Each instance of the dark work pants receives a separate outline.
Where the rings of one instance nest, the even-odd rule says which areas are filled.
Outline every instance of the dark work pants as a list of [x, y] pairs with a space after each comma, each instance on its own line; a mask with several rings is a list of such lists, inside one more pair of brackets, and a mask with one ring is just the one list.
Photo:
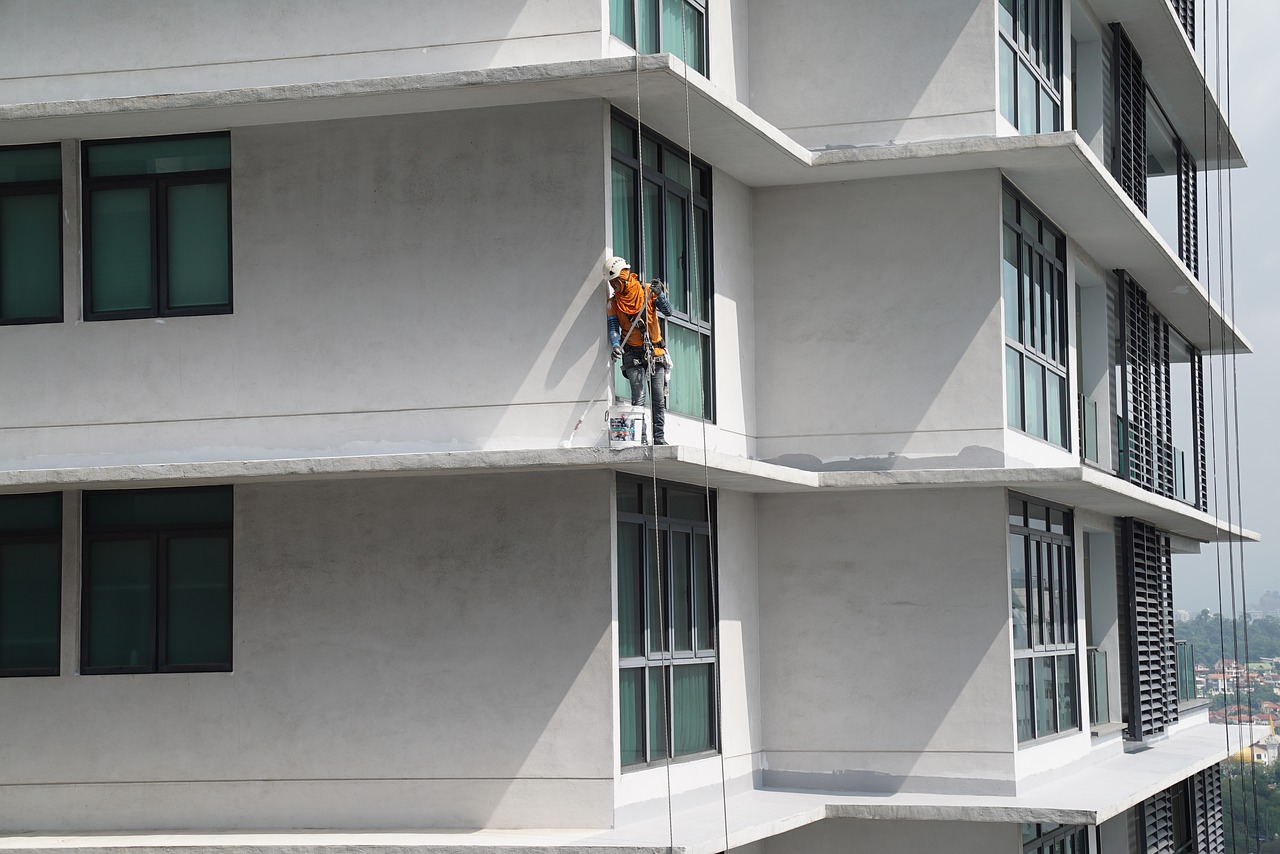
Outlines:
[[[664, 440], [664, 435], [667, 371], [665, 365], [658, 361], [649, 382], [647, 390], [652, 398], [653, 437], [655, 442]], [[642, 366], [623, 371], [631, 385], [631, 405], [636, 406], [644, 405], [646, 394], [646, 369]]]

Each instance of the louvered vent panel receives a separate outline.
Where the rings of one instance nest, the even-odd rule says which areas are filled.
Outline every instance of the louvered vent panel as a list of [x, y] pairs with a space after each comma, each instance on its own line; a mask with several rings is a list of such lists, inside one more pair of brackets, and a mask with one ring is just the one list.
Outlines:
[[1176, 648], [1173, 629], [1171, 560], [1168, 535], [1149, 525], [1133, 519], [1124, 519], [1121, 528], [1121, 539], [1126, 545], [1121, 586], [1120, 628], [1122, 635], [1121, 674], [1127, 735], [1131, 740], [1141, 740], [1164, 731], [1178, 719]]
[[1173, 421], [1170, 368], [1170, 328], [1160, 315], [1152, 311], [1150, 315], [1151, 330], [1150, 335], [1151, 349], [1149, 366], [1152, 397], [1152, 420], [1155, 454], [1153, 460], [1156, 490], [1159, 494], [1169, 497], [1177, 497], [1174, 469]]
[[1147, 211], [1146, 188], [1146, 87], [1140, 58], [1120, 24], [1112, 24], [1114, 38], [1112, 64], [1115, 107], [1115, 127], [1113, 173], [1120, 185], [1143, 213]]
[[1144, 832], [1145, 854], [1174, 854], [1175, 850], [1173, 823], [1172, 799], [1168, 791], [1164, 791], [1143, 802]]
[[1151, 313], [1145, 291], [1122, 271], [1125, 358], [1126, 368], [1126, 414], [1128, 421], [1128, 476], [1132, 482], [1150, 491], [1158, 491], [1155, 469], [1154, 418], [1151, 360]]
[[1192, 373], [1193, 413], [1195, 436], [1194, 461], [1197, 492], [1196, 507], [1205, 512], [1208, 508], [1207, 494], [1206, 435], [1206, 428], [1203, 357], [1199, 350], [1193, 349], [1191, 361]]
[[1195, 41], [1195, 6], [1196, 0], [1170, 0], [1172, 6], [1189, 41], [1194, 47]]
[[1191, 780], [1192, 806], [1197, 854], [1225, 854], [1225, 836], [1223, 812], [1220, 766], [1214, 766], [1192, 776]]
[[1198, 277], [1199, 271], [1197, 166], [1189, 151], [1179, 141], [1178, 153], [1179, 256], [1194, 276]]

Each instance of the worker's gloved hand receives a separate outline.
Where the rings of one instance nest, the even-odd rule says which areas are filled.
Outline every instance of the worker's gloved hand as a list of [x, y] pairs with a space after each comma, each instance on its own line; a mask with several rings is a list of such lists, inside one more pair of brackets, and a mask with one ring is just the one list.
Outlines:
[[616, 345], [611, 348], [611, 358], [616, 360], [622, 358], [624, 351], [622, 345]]
[[659, 295], [665, 295], [668, 290], [667, 284], [661, 280], [655, 279], [650, 285], [652, 290]]

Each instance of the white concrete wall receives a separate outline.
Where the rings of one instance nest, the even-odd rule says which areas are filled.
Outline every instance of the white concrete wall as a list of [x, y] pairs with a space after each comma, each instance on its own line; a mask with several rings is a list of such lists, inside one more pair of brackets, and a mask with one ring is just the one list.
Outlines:
[[745, 104], [750, 101], [750, 67], [749, 42], [750, 4], [745, 0], [707, 0], [709, 77], [715, 86]]
[[[234, 673], [77, 676], [65, 666], [62, 677], [2, 680], [0, 720], [6, 746], [0, 769], [2, 831], [289, 827], [484, 827], [609, 826], [613, 816], [615, 639], [611, 630], [611, 476], [606, 472], [236, 486], [235, 500]], [[69, 525], [65, 594], [71, 614], [76, 600], [78, 532]], [[64, 620], [64, 656], [75, 662], [76, 619]]]
[[998, 171], [974, 172], [758, 190], [754, 222], [757, 353], [758, 455], [806, 467], [891, 468], [990, 467], [1004, 464], [1005, 422], [999, 240], [1001, 181]]
[[[751, 190], [719, 169], [713, 171], [714, 334], [716, 423], [713, 433], [708, 436], [708, 445], [723, 452], [752, 456], [756, 453], [757, 418], [756, 357], [758, 347], [753, 249], [754, 232], [754, 211]], [[702, 422], [695, 422], [686, 428], [679, 428], [671, 434], [683, 444], [701, 445]]]
[[368, 78], [501, 67], [599, 57], [607, 34], [607, 4], [599, 0], [474, 0], [465, 4], [445, 0], [363, 0], [358, 4], [337, 0], [168, 0], [160, 4], [147, 0], [0, 0], [0, 104], [87, 99]]
[[901, 493], [758, 497], [765, 784], [830, 790], [1012, 793], [1015, 749], [1005, 491], [964, 489]]
[[[66, 322], [9, 328], [0, 339], [0, 394], [26, 403], [0, 413], [0, 468], [29, 468], [72, 464], [204, 459], [256, 459], [328, 454], [555, 446], [566, 436], [590, 399], [601, 394], [607, 367], [601, 261], [605, 250], [607, 106], [601, 101], [580, 102], [245, 129], [232, 133], [234, 315], [80, 323], [79, 237], [74, 218], [67, 226]], [[602, 408], [595, 408], [574, 442], [588, 445], [603, 441]]]
[[1018, 824], [978, 822], [828, 819], [755, 843], [759, 847], [749, 850], [754, 854], [917, 854], [933, 851], [944, 851], [950, 854], [1011, 854], [1020, 850], [1020, 830]]
[[891, 3], [849, 2], [845, 0], [809, 0], [781, 3], [771, 0], [749, 0], [750, 108], [810, 148], [994, 134], [997, 127], [996, 23], [995, 0], [897, 0]]

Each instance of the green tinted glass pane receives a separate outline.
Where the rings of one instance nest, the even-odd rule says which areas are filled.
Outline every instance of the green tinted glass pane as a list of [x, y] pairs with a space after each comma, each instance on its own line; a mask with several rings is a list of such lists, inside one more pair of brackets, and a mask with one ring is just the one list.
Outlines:
[[999, 39], [999, 103], [1001, 115], [1012, 124], [1016, 126], [1017, 120], [1015, 97], [1015, 82], [1017, 62], [1013, 47], [1002, 39]]
[[1013, 643], [1015, 649], [1026, 649], [1030, 647], [1029, 625], [1030, 617], [1027, 584], [1026, 537], [1020, 534], [1009, 534], [1009, 553], [1012, 615]]
[[1022, 429], [1022, 395], [1021, 356], [1019, 352], [1012, 348], [1006, 348], [1006, 395], [1007, 423], [1011, 427]]
[[168, 304], [170, 308], [229, 305], [230, 299], [229, 240], [229, 185], [225, 183], [211, 183], [167, 187], [168, 252]]
[[618, 527], [617, 560], [618, 564], [618, 630], [619, 656], [624, 658], [644, 655], [644, 629], [642, 571], [644, 526], [640, 524], [619, 522]]
[[8, 320], [28, 318], [57, 317], [61, 312], [61, 268], [60, 261], [61, 207], [58, 193], [0, 196], [0, 318]]
[[1065, 395], [1065, 379], [1050, 371], [1046, 371], [1047, 437], [1049, 441], [1063, 447], [1067, 446]]
[[709, 291], [706, 285], [710, 266], [708, 214], [705, 210], [695, 209], [694, 225], [695, 257], [691, 259], [690, 265], [693, 272], [689, 312], [694, 319], [709, 322], [711, 318]]
[[615, 119], [611, 121], [611, 148], [631, 157], [636, 157], [637, 135], [635, 130], [629, 126]]
[[150, 539], [97, 541], [88, 544], [88, 588], [84, 593], [89, 610], [89, 628], [84, 641], [87, 645], [87, 659], [90, 667], [154, 667], [153, 621], [155, 604], [152, 583], [152, 545]]
[[609, 6], [610, 10], [610, 33], [631, 46], [635, 47], [634, 18], [634, 0], [610, 0]]
[[1014, 673], [1016, 704], [1016, 725], [1018, 742], [1027, 741], [1035, 738], [1031, 684], [1031, 670], [1032, 658], [1014, 660]]
[[690, 162], [687, 156], [667, 147], [664, 151], [663, 160], [663, 173], [667, 176], [686, 188], [690, 187], [692, 175]]
[[104, 527], [211, 524], [230, 524], [232, 517], [232, 491], [230, 487], [93, 492], [85, 493], [84, 508], [87, 528], [95, 529]]
[[10, 183], [60, 180], [61, 175], [60, 148], [57, 144], [35, 148], [0, 148], [0, 183]]
[[667, 516], [674, 518], [696, 521], [707, 521], [707, 499], [705, 493], [671, 488], [667, 490]]
[[1017, 123], [1020, 134], [1033, 134], [1037, 132], [1037, 85], [1033, 72], [1022, 61], [1018, 62]]
[[638, 483], [619, 479], [616, 485], [617, 503], [617, 509], [619, 513], [642, 513], [642, 508]]
[[611, 204], [612, 224], [612, 244], [614, 253], [630, 261], [635, 259], [636, 212], [637, 206], [635, 169], [615, 161], [612, 165], [612, 200]]
[[148, 309], [152, 307], [151, 191], [147, 188], [126, 188], [91, 191], [89, 198], [89, 215], [92, 233], [89, 262], [91, 266], [91, 310], [97, 312]]
[[651, 760], [668, 756], [668, 750], [666, 724], [667, 690], [665, 675], [666, 668], [654, 667], [647, 670], [648, 676], [647, 685], [648, 693], [647, 700], [649, 719], [649, 749]]
[[1077, 728], [1075, 655], [1070, 655], [1058, 656], [1056, 669], [1057, 675], [1058, 731], [1067, 731]]
[[643, 166], [647, 169], [655, 169], [659, 168], [660, 162], [660, 148], [657, 142], [651, 139], [645, 138], [641, 138]]
[[43, 493], [31, 495], [10, 495], [0, 496], [0, 531], [11, 532], [55, 531], [61, 529], [61, 493]]
[[666, 221], [664, 274], [670, 289], [669, 294], [671, 304], [674, 311], [684, 314], [689, 312], [689, 294], [687, 277], [688, 229], [686, 202], [675, 194], [666, 194]]
[[658, 259], [662, 257], [663, 221], [663, 190], [659, 184], [646, 180], [643, 185], [643, 214], [642, 221], [644, 226], [642, 266], [640, 270], [632, 269], [646, 281], [650, 281], [655, 277], [664, 277], [668, 274], [662, 270]]
[[91, 144], [85, 148], [89, 178], [159, 174], [230, 168], [230, 141], [228, 135], [185, 139], [165, 138], [132, 142]]
[[667, 581], [659, 575], [659, 551], [661, 555], [661, 566], [667, 569], [669, 557], [664, 531], [659, 533], [659, 547], [654, 549], [654, 530], [646, 529], [646, 557], [648, 629], [648, 651], [653, 652], [662, 652], [667, 650], [667, 633], [665, 629], [669, 622], [668, 598], [670, 594]]
[[1037, 738], [1057, 732], [1057, 707], [1055, 693], [1056, 684], [1052, 657], [1034, 658], [1034, 684], [1036, 711], [1036, 728]]
[[703, 14], [690, 4], [686, 2], [683, 22], [684, 26], [684, 52], [682, 58], [691, 68], [704, 75], [707, 71], [703, 34], [705, 31]]
[[709, 395], [704, 397], [706, 386], [710, 384], [707, 338], [700, 333], [672, 323], [667, 323], [666, 348], [674, 364], [669, 376], [669, 408], [673, 411], [704, 418], [709, 405]]
[[713, 593], [709, 537], [704, 534], [694, 534], [694, 565], [693, 569], [694, 587], [694, 601], [696, 636], [696, 647], [700, 650], [709, 650], [715, 647], [715, 619], [712, 599]]
[[639, 39], [638, 52], [644, 54], [650, 54], [659, 52], [659, 25], [658, 0], [636, 0], [638, 17]]
[[1026, 522], [1026, 502], [1015, 498], [1010, 498], [1009, 503], [1009, 524], [1012, 526], [1025, 526]]
[[658, 0], [661, 7], [661, 51], [675, 55], [679, 58], [683, 58], [683, 37], [684, 33], [682, 19], [684, 0]]
[[1002, 32], [1010, 34], [1014, 32], [1013, 22], [1014, 16], [1014, 0], [1000, 0], [999, 9], [999, 27]]
[[674, 666], [673, 678], [674, 755], [681, 755], [713, 749], [714, 698], [713, 666], [709, 664]]
[[60, 552], [57, 542], [41, 543], [16, 543], [0, 544], [0, 670], [57, 670], [59, 663], [60, 589]]
[[644, 668], [620, 669], [619, 678], [620, 735], [621, 762], [623, 766], [645, 762], [643, 746], [644, 720]]
[[691, 552], [691, 533], [675, 530], [671, 535], [671, 564], [669, 568], [669, 575], [671, 590], [670, 606], [672, 611], [673, 647], [675, 651], [691, 651], [693, 647], [692, 605]]
[[1020, 304], [1018, 262], [1019, 239], [1017, 233], [1007, 225], [1003, 231], [1003, 261], [1002, 268], [1005, 333], [1011, 339], [1018, 340], [1020, 332], [1019, 310]]
[[231, 666], [231, 544], [228, 536], [174, 538], [168, 542], [166, 663], [171, 666]]
[[1029, 434], [1047, 439], [1044, 411], [1044, 378], [1045, 372], [1042, 366], [1028, 359], [1024, 364], [1025, 430]]

